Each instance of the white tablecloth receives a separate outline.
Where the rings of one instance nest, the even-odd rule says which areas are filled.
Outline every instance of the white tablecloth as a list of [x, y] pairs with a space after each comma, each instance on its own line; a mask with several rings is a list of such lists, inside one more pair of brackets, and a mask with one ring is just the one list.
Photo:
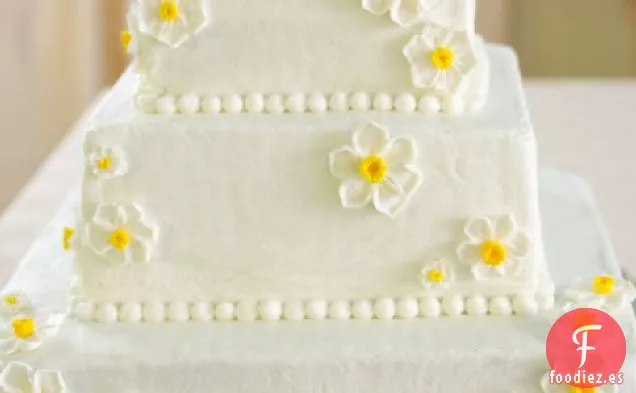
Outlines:
[[[632, 247], [633, 224], [636, 220], [636, 150], [636, 81], [578, 81], [534, 80], [526, 83], [529, 102], [539, 142], [540, 165], [576, 173], [587, 179], [596, 193], [601, 212], [605, 219], [620, 262], [631, 275], [636, 276], [636, 247]], [[4, 283], [39, 232], [52, 217], [69, 193], [78, 187], [82, 169], [81, 137], [82, 119], [43, 165], [0, 219], [0, 284]]]

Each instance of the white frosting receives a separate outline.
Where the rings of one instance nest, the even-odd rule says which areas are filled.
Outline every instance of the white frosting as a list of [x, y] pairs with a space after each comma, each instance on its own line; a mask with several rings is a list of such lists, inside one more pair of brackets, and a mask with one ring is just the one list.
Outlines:
[[92, 321], [95, 310], [95, 305], [90, 302], [82, 302], [75, 305], [73, 312], [74, 316], [78, 319], [83, 322], [88, 322]]
[[349, 303], [345, 301], [336, 301], [331, 303], [329, 307], [328, 314], [330, 319], [341, 320], [345, 320], [351, 318], [351, 311]]
[[179, 322], [183, 322], [188, 320], [191, 318], [190, 309], [189, 305], [185, 302], [173, 302], [168, 305], [167, 310], [167, 316], [169, 321]]
[[199, 97], [193, 94], [185, 94], [179, 98], [178, 102], [178, 106], [180, 113], [187, 114], [193, 114], [199, 112], [200, 106]]
[[465, 304], [464, 303], [464, 299], [461, 295], [457, 294], [449, 294], [444, 296], [441, 303], [443, 312], [449, 316], [456, 316], [461, 315], [464, 311]]
[[193, 320], [198, 321], [208, 321], [212, 320], [214, 316], [211, 308], [208, 303], [201, 302], [197, 302], [191, 306], [191, 316]]
[[143, 321], [152, 323], [163, 322], [166, 318], [166, 313], [165, 304], [161, 302], [155, 301], [144, 303], [142, 313], [143, 317]]
[[272, 321], [279, 320], [282, 314], [282, 305], [280, 301], [274, 300], [268, 300], [260, 303], [258, 307], [258, 313], [262, 320], [268, 321]]
[[357, 319], [365, 320], [372, 319], [374, 315], [373, 303], [369, 301], [365, 300], [358, 300], [353, 303], [352, 310], [352, 315]]
[[237, 320], [242, 321], [254, 321], [259, 317], [259, 313], [267, 314], [268, 312], [266, 305], [264, 303], [260, 306], [264, 309], [262, 310], [258, 309], [259, 305], [255, 301], [251, 300], [243, 300], [238, 302], [236, 306], [236, 316]]
[[489, 303], [489, 311], [491, 315], [500, 316], [505, 316], [512, 315], [512, 308], [511, 304], [510, 299], [504, 297], [496, 297], [491, 299]]
[[201, 105], [201, 109], [204, 113], [213, 114], [219, 113], [222, 109], [222, 103], [220, 98], [216, 96], [208, 96], [203, 99]]
[[439, 301], [436, 297], [430, 296], [424, 296], [420, 302], [420, 314], [425, 317], [430, 318], [437, 317], [441, 315], [441, 305]]
[[482, 296], [477, 295], [469, 297], [466, 301], [466, 311], [468, 315], [475, 316], [480, 316], [488, 314], [489, 308], [488, 299]]
[[253, 113], [260, 113], [264, 111], [265, 107], [265, 100], [262, 94], [253, 93], [247, 96], [245, 102], [245, 106], [248, 112]]
[[283, 315], [286, 320], [296, 321], [304, 319], [305, 315], [303, 302], [299, 301], [293, 301], [287, 302], [284, 306], [283, 311]]
[[396, 308], [398, 317], [402, 319], [411, 319], [417, 317], [419, 312], [419, 306], [417, 300], [413, 298], [403, 298], [398, 301]]
[[440, 99], [436, 96], [431, 95], [429, 96], [425, 96], [420, 99], [418, 105], [418, 110], [423, 113], [428, 114], [435, 114], [441, 112], [442, 106]]
[[229, 321], [234, 319], [234, 304], [229, 302], [224, 302], [216, 305], [215, 310], [215, 316], [216, 320], [221, 321]]
[[112, 323], [117, 322], [118, 318], [118, 309], [116, 305], [111, 303], [105, 303], [98, 306], [95, 311], [94, 318], [97, 322], [106, 323]]
[[539, 306], [537, 302], [533, 296], [525, 295], [518, 295], [513, 298], [512, 306], [515, 314], [520, 315], [536, 314], [539, 310]]
[[142, 306], [138, 303], [124, 303], [120, 309], [120, 321], [126, 323], [140, 323], [143, 319], [143, 311]]
[[306, 315], [308, 319], [315, 320], [320, 320], [326, 318], [328, 312], [327, 308], [327, 304], [325, 301], [317, 300], [311, 300], [306, 303], [305, 308]]
[[396, 305], [394, 300], [389, 298], [384, 298], [376, 301], [374, 307], [374, 311], [375, 315], [378, 319], [385, 320], [389, 320], [393, 319], [396, 313]]

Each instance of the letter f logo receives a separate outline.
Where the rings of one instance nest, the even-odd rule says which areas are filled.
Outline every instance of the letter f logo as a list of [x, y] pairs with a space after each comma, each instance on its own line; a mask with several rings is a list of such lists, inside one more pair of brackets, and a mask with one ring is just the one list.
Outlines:
[[[581, 351], [581, 362], [578, 368], [580, 369], [586, 363], [587, 357], [587, 352], [591, 350], [595, 350], [596, 348], [587, 345], [588, 341], [588, 331], [596, 330], [597, 331], [602, 329], [602, 325], [588, 325], [580, 327], [573, 332], [572, 339], [575, 344], [580, 345], [577, 349], [577, 351]], [[577, 337], [580, 332], [582, 339], [580, 343]]]

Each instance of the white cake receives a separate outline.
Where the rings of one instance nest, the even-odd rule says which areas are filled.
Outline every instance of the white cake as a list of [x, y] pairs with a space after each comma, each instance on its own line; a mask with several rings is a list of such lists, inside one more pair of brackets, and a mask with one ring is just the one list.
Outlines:
[[[632, 284], [622, 279], [614, 260], [589, 257], [612, 254], [598, 227], [586, 189], [565, 177], [549, 177], [543, 191], [574, 192], [574, 206], [561, 194], [549, 195], [547, 224], [540, 214], [535, 139], [524, 97], [516, 56], [510, 48], [485, 43], [474, 33], [475, 0], [134, 0], [129, 15], [130, 28], [121, 35], [124, 48], [135, 54], [133, 63], [86, 124], [84, 175], [74, 227], [64, 228], [62, 245], [70, 257], [58, 258], [57, 239], [45, 233], [0, 299], [0, 309], [7, 323], [0, 333], [0, 353], [5, 364], [0, 374], [0, 390], [12, 393], [193, 392], [396, 392], [554, 393], [569, 388], [545, 383], [544, 340], [552, 321], [570, 308], [595, 307], [619, 317], [631, 341], [634, 325], [630, 304], [636, 293]], [[569, 301], [556, 307], [552, 274], [563, 289], [585, 263], [591, 271], [564, 293]], [[60, 328], [66, 310], [71, 318]], [[625, 386], [634, 386], [631, 372]]]

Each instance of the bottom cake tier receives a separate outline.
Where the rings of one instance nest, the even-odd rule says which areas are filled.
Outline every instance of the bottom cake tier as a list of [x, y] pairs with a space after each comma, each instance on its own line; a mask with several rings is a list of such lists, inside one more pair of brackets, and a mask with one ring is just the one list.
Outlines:
[[[37, 370], [58, 370], [68, 393], [103, 393], [126, 392], [155, 393], [258, 393], [269, 392], [320, 393], [423, 393], [551, 393], [539, 383], [549, 369], [545, 354], [545, 340], [552, 323], [558, 315], [557, 311], [540, 315], [505, 317], [479, 317], [469, 316], [401, 321], [316, 321], [300, 323], [264, 323], [252, 324], [191, 322], [156, 324], [96, 324], [67, 319], [58, 334], [36, 349], [3, 357], [3, 363], [21, 362]], [[540, 176], [541, 206], [548, 260], [560, 262], [549, 266], [558, 290], [571, 283], [574, 276], [588, 277], [603, 273], [620, 276], [620, 270], [607, 239], [588, 187], [574, 176], [545, 170]], [[36, 307], [43, 310], [64, 312], [71, 279], [71, 257], [60, 248], [60, 228], [72, 221], [72, 204], [70, 200], [45, 231], [21, 265], [6, 290], [27, 292]], [[628, 356], [624, 366], [624, 384], [618, 387], [618, 392], [632, 392], [636, 389], [635, 374], [634, 316], [630, 311], [620, 317], [628, 342]], [[47, 393], [58, 393], [61, 385], [48, 376]]]

